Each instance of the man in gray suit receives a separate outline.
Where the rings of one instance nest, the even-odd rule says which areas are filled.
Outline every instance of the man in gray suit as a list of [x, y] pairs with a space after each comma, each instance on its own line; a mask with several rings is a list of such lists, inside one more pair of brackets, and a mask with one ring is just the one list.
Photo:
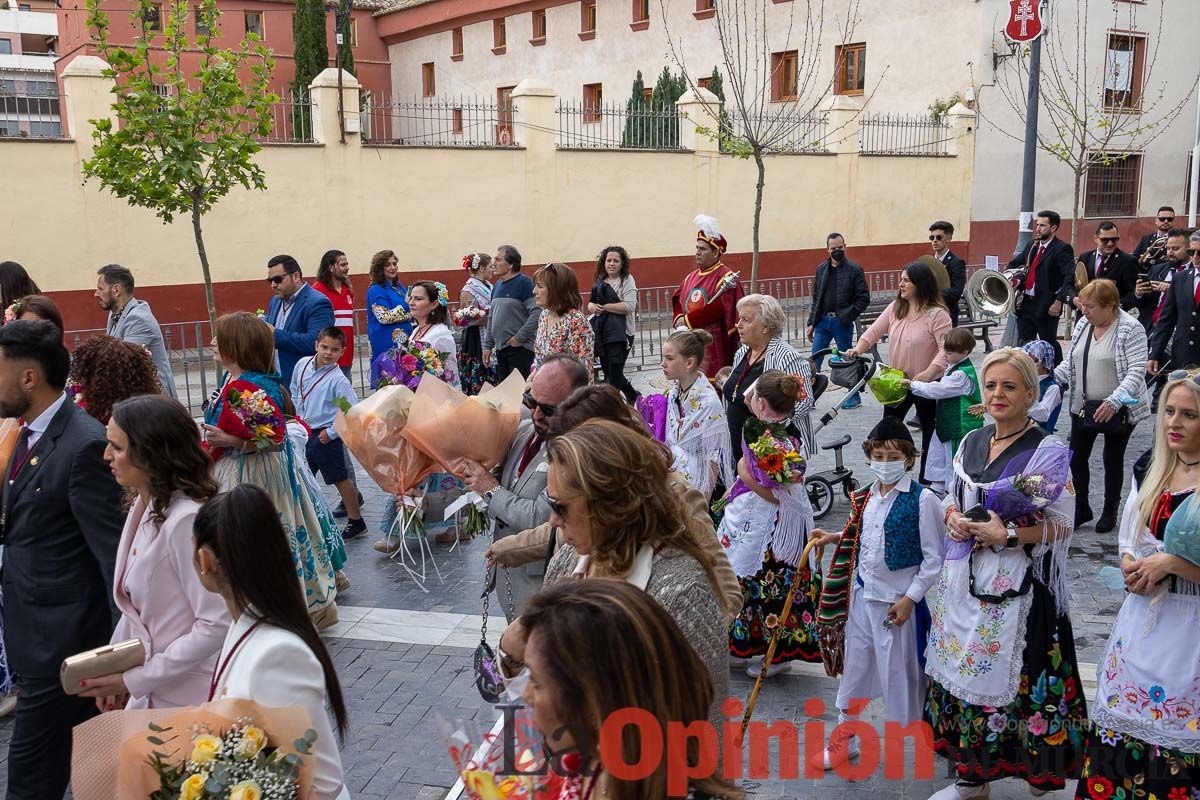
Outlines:
[[95, 700], [65, 694], [57, 677], [62, 659], [108, 643], [118, 614], [113, 603], [113, 572], [125, 515], [122, 510], [122, 493], [103, 457], [106, 446], [105, 428], [63, 394], [70, 361], [58, 328], [48, 321], [14, 321], [0, 328], [0, 417], [24, 419], [0, 489], [0, 541], [4, 546], [3, 570], [0, 574], [4, 600], [3, 628], [9, 665], [17, 680], [18, 697], [8, 759], [7, 800], [62, 800], [70, 775], [72, 727], [97, 714]]
[[[464, 481], [468, 489], [481, 495], [487, 503], [487, 513], [492, 523], [494, 541], [546, 523], [551, 513], [546, 489], [547, 479], [546, 453], [543, 444], [550, 420], [559, 405], [576, 389], [588, 385], [588, 374], [585, 365], [571, 354], [552, 354], [543, 360], [524, 396], [524, 405], [531, 411], [531, 419], [522, 420], [497, 478], [476, 462], [467, 462]], [[541, 588], [545, 563], [537, 561], [521, 567], [503, 570], [497, 579], [497, 599], [509, 621], [520, 615], [527, 602]], [[510, 588], [512, 603], [507, 595]]]
[[150, 353], [155, 364], [164, 393], [176, 399], [177, 393], [169, 357], [160, 327], [147, 302], [134, 298], [135, 281], [129, 269], [116, 264], [110, 264], [98, 270], [97, 288], [95, 295], [102, 310], [108, 311], [107, 332], [110, 336], [144, 346]]

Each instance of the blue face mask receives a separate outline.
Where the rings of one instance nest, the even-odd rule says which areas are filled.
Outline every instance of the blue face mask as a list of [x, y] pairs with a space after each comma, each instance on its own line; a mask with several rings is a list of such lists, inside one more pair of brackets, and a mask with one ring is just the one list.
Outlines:
[[899, 482], [908, 470], [904, 461], [893, 461], [889, 462], [875, 461], [870, 461], [869, 466], [872, 473], [881, 484], [888, 485], [893, 485]]

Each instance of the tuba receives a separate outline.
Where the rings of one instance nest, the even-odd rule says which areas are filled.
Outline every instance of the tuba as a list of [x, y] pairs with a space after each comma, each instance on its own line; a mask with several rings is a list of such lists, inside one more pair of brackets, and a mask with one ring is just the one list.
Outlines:
[[970, 276], [964, 293], [973, 317], [985, 316], [998, 317], [1005, 315], [1013, 309], [1017, 291], [1014, 287], [1024, 281], [1026, 270], [1000, 271], [982, 268]]
[[1139, 266], [1144, 268], [1162, 261], [1165, 255], [1167, 239], [1167, 235], [1158, 235], [1139, 258]]

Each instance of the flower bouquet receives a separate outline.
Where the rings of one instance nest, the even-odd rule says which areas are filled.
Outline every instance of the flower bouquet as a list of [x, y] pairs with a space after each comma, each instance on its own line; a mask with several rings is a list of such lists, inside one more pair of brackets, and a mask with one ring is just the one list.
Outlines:
[[795, 448], [795, 444], [783, 429], [783, 425], [767, 425], [755, 441], [746, 446], [753, 458], [748, 459], [755, 479], [768, 488], [782, 487], [803, 481], [806, 465], [805, 460]]
[[[235, 380], [229, 382], [223, 390], [225, 399], [216, 423], [218, 428], [236, 437], [252, 441], [258, 450], [263, 450], [282, 443], [286, 434], [286, 423], [279, 407], [266, 391], [249, 381]], [[204, 444], [216, 460], [224, 452], [224, 448], [214, 449]]]
[[[1046, 509], [1060, 497], [1070, 479], [1071, 450], [1053, 439], [1044, 441], [1037, 449], [1016, 455], [1004, 468], [1000, 478], [987, 490], [982, 509], [996, 513], [1004, 523], [1016, 523], [1020, 526], [1034, 524], [1043, 516]], [[947, 549], [946, 560], [958, 560], [968, 555], [979, 546], [973, 537], [963, 542], [951, 541]]]
[[434, 460], [414, 446], [403, 435], [415, 394], [405, 386], [396, 384], [381, 388], [352, 407], [345, 407], [335, 415], [334, 428], [355, 458], [367, 471], [384, 492], [395, 495], [416, 488], [436, 467]]
[[[502, 717], [488, 734], [481, 734], [475, 721], [452, 723], [441, 719], [444, 741], [459, 774], [465, 796], [478, 800], [554, 800], [583, 796], [582, 775], [561, 775], [580, 760], [577, 753], [568, 753], [561, 757], [561, 764], [547, 761], [542, 736], [533, 723], [527, 708], [519, 707], [514, 714]], [[514, 730], [506, 731], [502, 725], [507, 720], [511, 720]], [[510, 754], [506, 761], [506, 751], [511, 743]]]
[[474, 305], [462, 306], [453, 313], [453, 322], [457, 325], [463, 327], [467, 327], [486, 318], [488, 314], [487, 310]]
[[372, 366], [372, 373], [376, 378], [376, 385], [380, 387], [399, 384], [415, 391], [423, 375], [429, 374], [440, 379], [445, 369], [446, 353], [436, 351], [424, 342], [409, 340], [405, 345], [388, 351], [377, 358]]
[[667, 397], [663, 394], [646, 394], [636, 399], [636, 407], [652, 436], [659, 442], [665, 442], [667, 418]]

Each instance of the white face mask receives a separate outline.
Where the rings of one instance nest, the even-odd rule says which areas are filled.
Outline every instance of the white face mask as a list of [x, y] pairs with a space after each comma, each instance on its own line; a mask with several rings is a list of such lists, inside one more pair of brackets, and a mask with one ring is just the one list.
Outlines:
[[880, 462], [882, 461], [870, 461], [869, 466], [870, 470], [879, 482], [885, 485], [893, 485], [899, 482], [903, 477], [907, 471], [906, 463], [902, 461]]

